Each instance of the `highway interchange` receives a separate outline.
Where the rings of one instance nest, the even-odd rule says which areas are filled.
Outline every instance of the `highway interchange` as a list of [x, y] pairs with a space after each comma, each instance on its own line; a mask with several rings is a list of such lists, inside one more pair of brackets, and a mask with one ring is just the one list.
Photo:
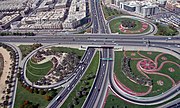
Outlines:
[[[96, 78], [91, 89], [90, 93], [87, 98], [82, 107], [85, 108], [101, 107], [104, 99], [103, 95], [107, 90], [107, 85], [110, 84], [115, 93], [120, 97], [129, 102], [142, 105], [149, 105], [161, 103], [167, 101], [175, 96], [180, 93], [180, 87], [179, 85], [167, 92], [160, 96], [149, 98], [140, 98], [129, 95], [124, 93], [114, 84], [113, 79], [113, 60], [104, 60], [101, 58], [114, 58], [114, 54], [113, 46], [133, 46], [154, 47], [163, 48], [174, 52], [179, 54], [180, 50], [180, 36], [172, 37], [155, 37], [151, 35], [147, 36], [143, 35], [136, 35], [138, 36], [130, 35], [121, 35], [109, 34], [110, 32], [105, 22], [101, 6], [99, 0], [90, 0], [92, 17], [92, 34], [73, 34], [54, 36], [49, 36], [44, 34], [35, 36], [5, 36], [0, 38], [0, 42], [7, 43], [43, 43], [48, 44], [52, 43], [57, 44], [70, 44], [74, 45], [76, 44], [81, 45], [98, 46], [102, 46], [100, 48], [100, 61], [99, 68], [96, 75]], [[70, 84], [58, 94], [48, 106], [48, 108], [56, 108], [60, 107], [67, 98], [71, 92], [83, 75], [88, 67], [97, 49], [98, 48], [92, 47], [88, 47], [86, 51], [81, 60], [81, 62], [74, 71], [76, 72]], [[18, 49], [12, 46], [16, 50]], [[18, 64], [21, 64], [18, 60]], [[19, 55], [20, 57], [20, 52]]]

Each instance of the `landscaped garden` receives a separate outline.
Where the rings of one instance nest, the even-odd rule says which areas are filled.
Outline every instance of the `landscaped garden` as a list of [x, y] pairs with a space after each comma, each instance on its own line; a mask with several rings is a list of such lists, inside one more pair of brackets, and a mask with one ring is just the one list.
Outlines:
[[171, 25], [164, 25], [157, 23], [156, 24], [156, 25], [158, 29], [157, 33], [155, 35], [159, 36], [157, 35], [164, 36], [173, 36], [179, 34], [179, 33], [176, 28], [175, 28]]
[[98, 67], [99, 61], [99, 52], [97, 52], [94, 57], [92, 61], [84, 75], [80, 81], [73, 90], [66, 100], [61, 107], [62, 108], [72, 107], [71, 106], [74, 108], [78, 108], [82, 107], [83, 104], [88, 94], [89, 93], [93, 83], [94, 79], [95, 78]]
[[[26, 74], [29, 80], [40, 86], [42, 85], [46, 85], [53, 84], [53, 82], [64, 80], [63, 78], [67, 77], [71, 74], [84, 53], [84, 51], [72, 48], [60, 47], [51, 47], [39, 50], [31, 57], [27, 63], [27, 72]], [[32, 87], [28, 86], [23, 80], [20, 73], [19, 72], [17, 76], [19, 79], [16, 96], [15, 104], [15, 108], [45, 108], [48, 104], [51, 99], [53, 99], [61, 89], [62, 88], [55, 90], [53, 89], [49, 91], [49, 89], [39, 89]], [[88, 73], [88, 79], [86, 84], [92, 84], [90, 76], [91, 77], [95, 77], [93, 73], [91, 73], [95, 67], [90, 66], [92, 67], [91, 68]], [[96, 60], [98, 60], [98, 59], [95, 55]], [[50, 78], [49, 74], [50, 75], [52, 76]]]
[[110, 21], [109, 25], [110, 23], [110, 28], [112, 33], [127, 34], [136, 34], [148, 32], [150, 30], [150, 26], [145, 22], [140, 21], [135, 19], [129, 18], [116, 18], [118, 19], [114, 19], [111, 21]]
[[[147, 97], [156, 96], [164, 93], [170, 89], [171, 88], [180, 83], [180, 77], [176, 77], [179, 75], [180, 61], [179, 59], [171, 55], [165, 53], [148, 51], [119, 51], [115, 52], [115, 57], [114, 74], [115, 72], [114, 78], [115, 82], [119, 88], [123, 90], [125, 92], [135, 96], [143, 97]], [[117, 96], [112, 92], [110, 88], [107, 92], [106, 101], [104, 105], [105, 108], [142, 108], [146, 107], [149, 108], [153, 108], [164, 104], [167, 103], [167, 102], [157, 105], [149, 106], [136, 105], [129, 102], [127, 102]], [[168, 101], [169, 102], [176, 99], [180, 97], [180, 95], [178, 95], [172, 99]]]
[[149, 52], [143, 51], [125, 51], [123, 52], [115, 52], [115, 65], [114, 70], [115, 74], [114, 78], [117, 85], [122, 85], [118, 87], [125, 87], [123, 88], [127, 93], [131, 93], [132, 95], [141, 96], [155, 96], [163, 93], [173, 87], [180, 82], [180, 78], [176, 76], [180, 73], [178, 71], [180, 67], [180, 61], [175, 57], [171, 55], [159, 52], [155, 52], [147, 51]]
[[49, 47], [51, 48], [47, 48], [39, 50], [31, 57], [27, 63], [26, 71], [26, 75], [28, 79], [36, 85], [51, 85], [57, 83], [57, 82], [65, 80], [70, 77], [73, 73], [73, 71], [76, 67], [79, 62], [84, 51], [81, 51], [77, 49], [61, 47]]

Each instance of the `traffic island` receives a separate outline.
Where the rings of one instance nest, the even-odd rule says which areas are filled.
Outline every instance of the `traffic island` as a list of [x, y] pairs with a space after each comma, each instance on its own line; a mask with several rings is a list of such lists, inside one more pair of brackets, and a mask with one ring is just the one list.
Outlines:
[[52, 85], [63, 81], [66, 80], [73, 75], [74, 70], [78, 64], [81, 58], [82, 54], [80, 50], [71, 48], [54, 47], [51, 47], [39, 50], [28, 60], [26, 68], [26, 76], [30, 82], [31, 81], [33, 84], [34, 85], [43, 86]]
[[33, 85], [32, 86], [28, 85], [23, 76], [24, 74], [20, 73], [18, 75], [19, 80], [18, 84], [16, 97], [15, 104], [15, 108], [25, 107], [30, 106], [41, 108], [45, 108], [48, 104], [57, 94], [63, 88], [59, 87], [42, 89], [38, 88], [39, 87], [48, 86], [48, 87], [59, 82], [59, 81], [63, 81], [65, 80], [73, 74], [73, 71], [80, 60], [84, 53], [84, 51], [79, 49], [62, 47], [56, 46], [52, 46], [54, 47], [48, 47], [40, 49], [31, 56], [28, 58], [25, 72], [26, 76], [31, 83], [33, 83]]
[[146, 33], [150, 31], [151, 27], [146, 21], [142, 20], [139, 18], [134, 17], [134, 19], [132, 16], [132, 18], [123, 16], [122, 17], [118, 17], [111, 20], [110, 19], [109, 25], [112, 33], [125, 34], [139, 34]]

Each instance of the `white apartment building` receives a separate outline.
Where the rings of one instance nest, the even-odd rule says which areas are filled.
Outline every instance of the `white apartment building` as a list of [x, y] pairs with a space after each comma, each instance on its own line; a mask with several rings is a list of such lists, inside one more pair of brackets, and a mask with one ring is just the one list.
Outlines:
[[111, 0], [113, 1], [111, 5], [109, 6], [113, 5], [111, 6], [116, 6], [118, 8], [126, 11], [136, 15], [136, 14], [141, 16], [144, 17], [145, 17], [157, 14], [158, 12], [159, 14], [159, 9], [158, 5], [155, 4], [155, 3], [148, 1], [133, 1], [117, 0]]

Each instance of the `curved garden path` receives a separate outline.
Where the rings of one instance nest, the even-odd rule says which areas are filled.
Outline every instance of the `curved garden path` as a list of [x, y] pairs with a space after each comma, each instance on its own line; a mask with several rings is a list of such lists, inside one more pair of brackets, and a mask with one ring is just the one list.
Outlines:
[[[137, 64], [136, 66], [138, 70], [141, 74], [147, 78], [150, 78], [147, 74], [159, 75], [167, 78], [172, 82], [172, 87], [176, 86], [176, 84], [173, 78], [172, 78], [168, 75], [161, 73], [157, 72], [161, 70], [163, 66], [167, 63], [171, 63], [177, 65], [179, 68], [180, 66], [180, 64], [177, 63], [172, 61], [165, 61], [161, 63], [159, 67], [158, 66], [158, 61], [159, 57], [160, 57], [166, 53], [161, 53], [155, 57], [155, 59], [153, 60], [150, 58], [142, 54], [138, 51], [137, 50], [137, 54], [143, 58], [133, 58], [131, 55], [131, 60], [140, 60]], [[144, 96], [150, 93], [152, 89], [152, 86], [149, 86], [149, 90], [147, 92], [139, 93], [135, 92], [129, 88], [127, 87], [123, 84], [117, 79], [116, 75], [114, 75], [114, 79], [116, 84], [117, 84], [120, 89], [129, 94], [136, 96]], [[144, 60], [142, 59], [147, 60], [148, 60], [154, 63], [155, 64], [155, 68], [153, 69], [147, 70], [143, 70], [140, 68], [140, 64], [141, 60]], [[127, 56], [126, 51], [124, 51], [123, 54], [125, 57]]]
[[[155, 71], [151, 71], [147, 70], [149, 71], [144, 70], [143, 71], [144, 72], [147, 74], [154, 74], [166, 77], [171, 80], [172, 84], [172, 86], [175, 86], [176, 84], [174, 80], [169, 76], [168, 75], [157, 72], [156, 73], [156, 69]], [[140, 60], [137, 64], [137, 67], [141, 66], [140, 65], [140, 61], [141, 62]], [[143, 69], [137, 68], [139, 71], [142, 71], [142, 70]]]
[[112, 76], [114, 77], [114, 80], [118, 87], [125, 92], [132, 95], [137, 96], [144, 96], [150, 93], [152, 89], [152, 86], [150, 86], [147, 92], [139, 92], [141, 93], [137, 92], [136, 92], [127, 87], [123, 84], [117, 79], [116, 75]]

